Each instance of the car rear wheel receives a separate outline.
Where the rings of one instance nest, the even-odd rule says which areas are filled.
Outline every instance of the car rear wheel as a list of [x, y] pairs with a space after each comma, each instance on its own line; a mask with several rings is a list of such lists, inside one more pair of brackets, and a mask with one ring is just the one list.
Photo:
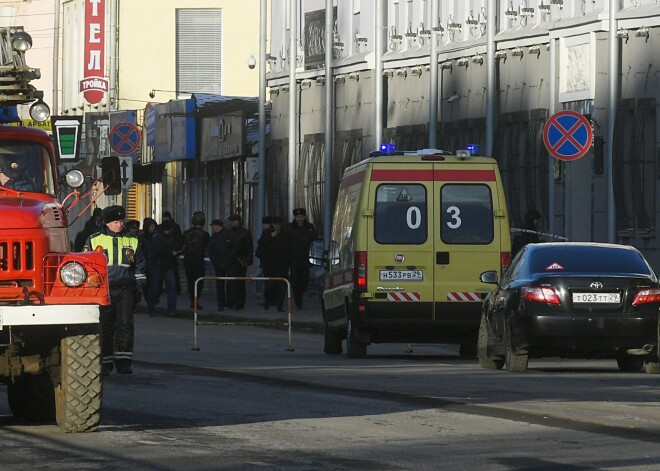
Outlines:
[[359, 341], [357, 333], [353, 325], [352, 320], [349, 319], [347, 322], [347, 356], [350, 358], [364, 358], [367, 353], [367, 344], [363, 342]]
[[488, 342], [489, 336], [487, 323], [486, 319], [482, 317], [477, 342], [477, 353], [480, 367], [484, 369], [502, 369], [504, 364], [504, 360], [500, 358], [494, 358], [488, 354]]
[[648, 374], [660, 374], [660, 363], [658, 362], [653, 362], [648, 361], [644, 362], [644, 371]]
[[524, 352], [515, 351], [507, 329], [506, 331], [505, 348], [505, 369], [510, 372], [520, 373], [526, 371], [528, 367], [528, 354], [525, 350]]
[[638, 358], [627, 355], [617, 358], [617, 364], [620, 371], [625, 372], [640, 372], [644, 365], [644, 361]]

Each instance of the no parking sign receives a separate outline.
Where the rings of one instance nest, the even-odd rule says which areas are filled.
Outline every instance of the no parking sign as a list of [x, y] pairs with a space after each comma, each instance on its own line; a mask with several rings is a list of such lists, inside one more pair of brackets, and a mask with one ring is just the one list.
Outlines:
[[141, 136], [140, 129], [135, 124], [128, 122], [121, 122], [113, 127], [110, 134], [110, 144], [113, 150], [118, 154], [123, 156], [133, 154], [138, 148], [141, 142]]
[[576, 160], [584, 156], [590, 149], [593, 139], [593, 134], [590, 122], [581, 114], [577, 112], [566, 110], [554, 114], [545, 124], [543, 136], [545, 146], [549, 153], [558, 159], [566, 161]]

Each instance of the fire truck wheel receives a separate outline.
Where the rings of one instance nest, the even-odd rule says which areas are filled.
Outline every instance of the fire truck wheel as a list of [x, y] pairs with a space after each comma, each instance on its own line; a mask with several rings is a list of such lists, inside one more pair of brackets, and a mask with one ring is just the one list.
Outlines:
[[101, 352], [100, 338], [98, 334], [64, 337], [61, 342], [61, 382], [55, 389], [57, 416], [57, 423], [64, 432], [88, 432], [96, 430], [100, 422], [102, 397]]
[[52, 423], [55, 419], [55, 398], [53, 392], [53, 385], [50, 378], [47, 374], [43, 373], [38, 375], [34, 375], [26, 374], [17, 378], [14, 383], [8, 384], [8, 401], [12, 413], [18, 422], [41, 423]]

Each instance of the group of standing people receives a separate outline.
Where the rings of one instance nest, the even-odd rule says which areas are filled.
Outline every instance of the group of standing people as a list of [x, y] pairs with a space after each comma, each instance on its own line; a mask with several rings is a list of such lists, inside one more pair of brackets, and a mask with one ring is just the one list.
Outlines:
[[[118, 374], [130, 374], [133, 354], [134, 334], [133, 318], [135, 305], [143, 294], [146, 299], [148, 313], [152, 316], [164, 285], [167, 296], [167, 313], [172, 316], [177, 314], [177, 296], [181, 291], [178, 273], [178, 257], [183, 253], [190, 307], [194, 308], [196, 280], [205, 276], [205, 255], [209, 257], [217, 277], [244, 278], [255, 254], [252, 235], [242, 224], [242, 217], [237, 214], [229, 215], [227, 227], [221, 219], [211, 221], [211, 235], [205, 230], [206, 216], [200, 211], [193, 213], [190, 228], [183, 232], [169, 212], [165, 211], [160, 226], [152, 218], [144, 218], [142, 231], [138, 221], [125, 221], [125, 209], [114, 204], [104, 209], [96, 208], [84, 228], [76, 237], [74, 248], [78, 251], [102, 250], [107, 258], [111, 305], [101, 307], [100, 317], [102, 340], [103, 374], [108, 375], [116, 368]], [[286, 225], [280, 216], [262, 218], [263, 230], [259, 239], [256, 254], [260, 260], [264, 276], [290, 279], [295, 303], [300, 310], [309, 281], [309, 250], [312, 242], [318, 238], [316, 230], [306, 219], [305, 208], [296, 208], [294, 212], [294, 221]], [[218, 312], [228, 308], [239, 310], [245, 307], [246, 289], [245, 280], [217, 280], [216, 285]], [[264, 307], [276, 306], [278, 310], [283, 311], [287, 285], [281, 281], [267, 281], [265, 290]], [[200, 280], [197, 291], [198, 298], [202, 294], [204, 283]], [[198, 302], [196, 308], [204, 309]]]
[[[302, 310], [303, 302], [303, 296], [309, 284], [309, 250], [312, 242], [318, 238], [317, 232], [313, 224], [307, 221], [305, 208], [297, 208], [293, 210], [294, 220], [285, 226], [281, 217], [265, 217], [262, 222], [264, 227], [258, 242], [258, 253], [265, 277], [271, 277], [288, 278], [292, 287], [294, 301], [297, 308]], [[268, 310], [270, 306], [276, 306], [278, 310], [283, 311], [283, 304], [287, 286], [281, 281], [267, 281], [265, 290], [264, 303], [264, 308]]]

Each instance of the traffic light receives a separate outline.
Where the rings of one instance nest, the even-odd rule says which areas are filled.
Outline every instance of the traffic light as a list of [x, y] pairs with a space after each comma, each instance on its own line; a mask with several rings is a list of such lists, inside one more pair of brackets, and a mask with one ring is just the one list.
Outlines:
[[115, 156], [111, 157], [106, 157], [102, 158], [102, 179], [104, 186], [108, 188], [105, 192], [106, 195], [118, 195], [122, 193], [121, 182], [121, 175], [119, 158]]

